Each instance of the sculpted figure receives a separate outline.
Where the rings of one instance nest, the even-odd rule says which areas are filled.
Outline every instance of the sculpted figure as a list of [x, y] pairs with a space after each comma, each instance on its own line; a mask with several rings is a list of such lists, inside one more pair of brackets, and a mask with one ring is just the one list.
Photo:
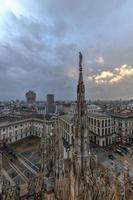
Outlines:
[[79, 52], [79, 66], [83, 66], [82, 65], [83, 56], [81, 52]]

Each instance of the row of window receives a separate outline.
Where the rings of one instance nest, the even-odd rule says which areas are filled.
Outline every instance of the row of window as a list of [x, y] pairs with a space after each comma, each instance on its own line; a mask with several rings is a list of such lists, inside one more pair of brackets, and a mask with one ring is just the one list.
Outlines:
[[105, 120], [99, 120], [92, 118], [89, 117], [88, 120], [89, 124], [99, 127], [105, 127], [113, 125], [111, 123], [111, 119]]
[[14, 141], [14, 139], [16, 140], [15, 141], [19, 140], [25, 137], [32, 135], [32, 133], [31, 132], [27, 133], [29, 132], [25, 132], [25, 134], [20, 134], [19, 136], [17, 135], [14, 137], [16, 138], [10, 138], [9, 141], [10, 143]]
[[113, 138], [112, 139], [110, 138], [106, 138], [106, 139], [101, 141], [101, 140], [96, 137], [91, 137], [91, 141], [98, 145], [103, 146], [105, 146], [110, 145], [114, 143]]
[[[18, 125], [15, 125], [14, 128], [17, 129], [17, 128], [29, 125], [31, 125], [31, 121], [30, 123], [26, 123]], [[34, 125], [41, 126], [43, 125], [40, 123], [34, 123]], [[4, 133], [7, 129], [7, 128], [3, 128], [1, 129], [0, 130], [2, 130]], [[14, 127], [13, 126], [9, 126], [11, 127], [8, 127], [8, 130], [10, 130]]]
[[[24, 127], [22, 126], [26, 125], [24, 126], [31, 125], [31, 123], [23, 123], [25, 124], [15, 125], [14, 128], [17, 129], [19, 127]], [[0, 131], [1, 129], [4, 133], [7, 129], [10, 130], [14, 127], [12, 126], [9, 127], [7, 128], [8, 127], [0, 129]]]
[[91, 131], [100, 136], [103, 136], [111, 134], [116, 131], [115, 130], [113, 127], [113, 129], [111, 128], [104, 128], [102, 129], [98, 128], [98, 129], [91, 127], [89, 127], [90, 131]]
[[[26, 131], [25, 129], [25, 133], [22, 133], [22, 128], [21, 130], [21, 134], [18, 135], [18, 131], [15, 131], [15, 137], [11, 137], [11, 133], [10, 132], [9, 142], [11, 142], [19, 140], [28, 136], [33, 135], [41, 136], [41, 132], [40, 134], [37, 130], [36, 132], [34, 129], [32, 133], [31, 131], [27, 129]], [[3, 139], [7, 138], [6, 137], [5, 133], [3, 136]]]

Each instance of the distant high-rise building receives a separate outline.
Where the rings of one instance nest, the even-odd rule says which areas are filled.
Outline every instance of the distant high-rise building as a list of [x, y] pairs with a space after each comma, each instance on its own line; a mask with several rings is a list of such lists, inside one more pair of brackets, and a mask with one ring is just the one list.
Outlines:
[[54, 100], [54, 95], [52, 94], [47, 94], [47, 102], [46, 109], [46, 113], [54, 113], [56, 109], [55, 103]]
[[47, 94], [47, 103], [50, 103], [48, 104], [53, 103], [54, 103], [54, 95], [52, 94]]
[[36, 93], [33, 91], [29, 91], [25, 94], [26, 98], [27, 104], [34, 104], [36, 101]]

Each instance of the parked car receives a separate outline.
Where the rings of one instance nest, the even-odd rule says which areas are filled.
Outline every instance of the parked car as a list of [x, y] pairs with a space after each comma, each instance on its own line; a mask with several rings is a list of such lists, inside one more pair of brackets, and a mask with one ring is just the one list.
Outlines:
[[121, 150], [117, 148], [116, 150], [116, 154], [117, 152], [120, 156], [124, 156]]
[[111, 154], [107, 156], [109, 157], [108, 158], [112, 160], [115, 160], [115, 157]]
[[122, 149], [127, 153], [128, 153], [128, 149], [124, 146], [120, 145], [117, 146]]
[[127, 154], [128, 152], [124, 149], [118, 146], [118, 148], [122, 153]]

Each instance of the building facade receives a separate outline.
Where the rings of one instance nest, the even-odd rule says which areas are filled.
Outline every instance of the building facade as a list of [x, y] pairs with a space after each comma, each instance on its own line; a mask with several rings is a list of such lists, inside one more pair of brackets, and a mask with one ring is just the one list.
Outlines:
[[[16, 121], [10, 122], [4, 122], [0, 123], [0, 140], [6, 141], [9, 144], [15, 142], [32, 135], [36, 136], [41, 137], [43, 132], [43, 127], [44, 121], [43, 119], [33, 118], [29, 118], [25, 119], [20, 119]], [[48, 133], [53, 132], [54, 122], [55, 124], [55, 119], [50, 119], [52, 120], [46, 120], [46, 127]]]
[[113, 115], [112, 118], [114, 119], [116, 132], [117, 134], [117, 141], [121, 143], [133, 143], [133, 112], [128, 112], [126, 113], [118, 113]]
[[99, 146], [103, 147], [114, 144], [115, 143], [116, 137], [116, 132], [114, 120], [110, 115], [103, 113], [89, 113], [88, 116], [88, 127], [90, 135], [91, 141]]

